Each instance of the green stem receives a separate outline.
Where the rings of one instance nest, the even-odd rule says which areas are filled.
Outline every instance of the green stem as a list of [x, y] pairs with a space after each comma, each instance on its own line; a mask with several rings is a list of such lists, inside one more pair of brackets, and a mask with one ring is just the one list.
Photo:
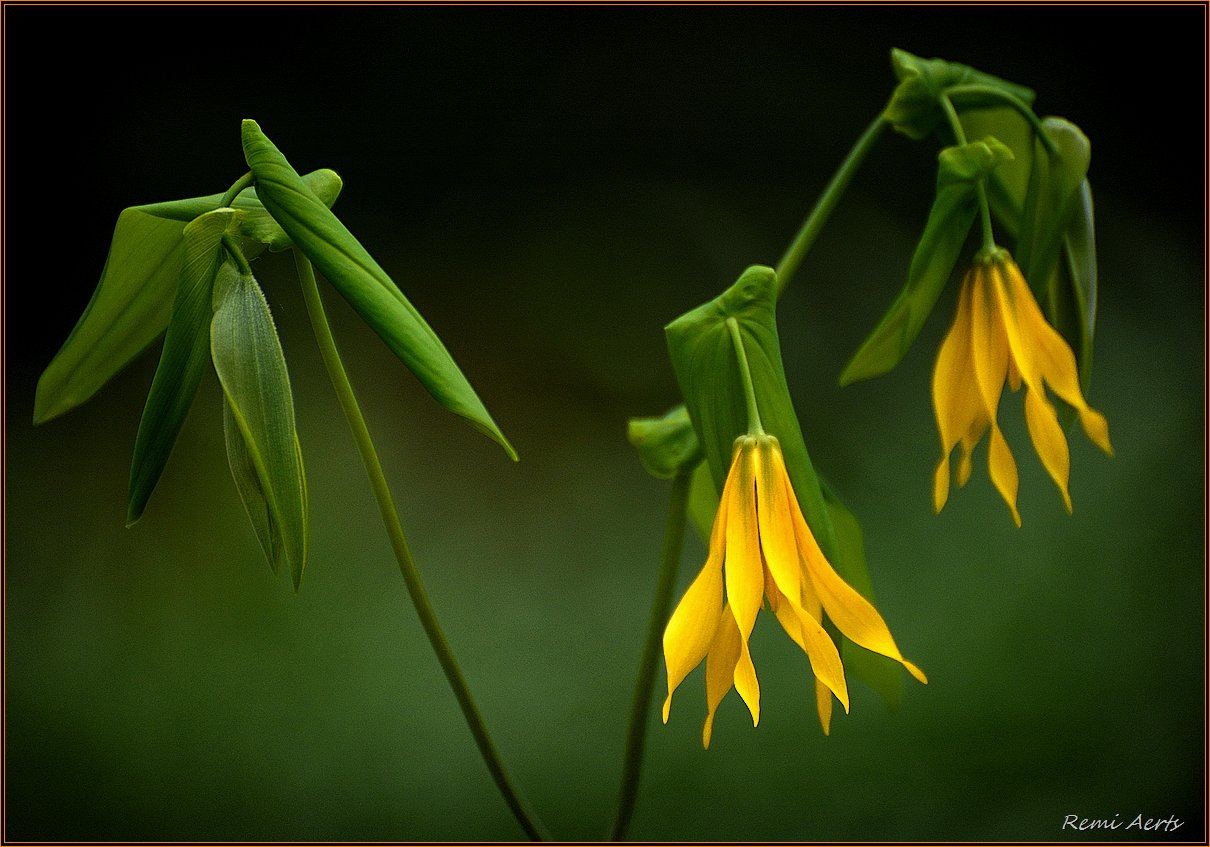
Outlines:
[[777, 285], [777, 295], [781, 295], [828, 219], [852, 178], [887, 125], [881, 113], [864, 131], [840, 165], [776, 267]]
[[[975, 184], [977, 197], [979, 205], [983, 237], [983, 251], [989, 254], [998, 249], [995, 241], [989, 203], [984, 179], [980, 179]], [[967, 139], [958, 114], [949, 96], [943, 93], [940, 98], [942, 107], [946, 114], [957, 143], [961, 145], [967, 144]]]
[[953, 86], [943, 91], [943, 97], [960, 99], [964, 96], [994, 97], [1016, 110], [1031, 126], [1037, 138], [1049, 154], [1053, 155], [1058, 152], [1058, 148], [1045, 130], [1039, 118], [1032, 108], [1015, 96], [992, 86], [971, 84]]
[[734, 317], [727, 317], [726, 322], [738, 359], [740, 374], [746, 402], [749, 422], [749, 434], [761, 436], [765, 434], [761, 421], [757, 404], [749, 366], [738, 323]]
[[634, 690], [618, 803], [609, 838], [610, 842], [624, 840], [635, 806], [654, 682], [659, 659], [662, 634], [671, 608], [683, 541], [692, 470], [683, 470], [674, 477], [666, 525], [658, 580], [649, 618], [645, 643]]
[[422, 624], [461, 709], [480, 752], [497, 786], [518, 822], [532, 841], [549, 840], [544, 828], [530, 811], [506, 770], [438, 620], [419, 573], [402, 527], [376, 450], [343, 365], [324, 311], [311, 262], [296, 249], [294, 255], [308, 313], [313, 326], [323, 360], [363, 462], [402, 575]]
[[254, 184], [253, 172], [249, 171], [238, 179], [228, 190], [224, 195], [216, 208], [222, 208], [231, 206], [239, 194], [245, 189]]
[[252, 273], [249, 262], [246, 258], [236, 242], [229, 235], [225, 234], [221, 236], [221, 242], [227, 252], [235, 262], [241, 274], [249, 277]]

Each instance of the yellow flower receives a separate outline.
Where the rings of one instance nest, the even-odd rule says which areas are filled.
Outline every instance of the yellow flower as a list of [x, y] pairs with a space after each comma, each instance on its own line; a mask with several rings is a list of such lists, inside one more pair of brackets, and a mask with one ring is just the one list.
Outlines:
[[733, 684], [747, 706], [755, 726], [759, 719], [759, 686], [747, 644], [763, 599], [787, 633], [806, 654], [815, 677], [816, 704], [825, 734], [829, 731], [833, 693], [848, 712], [849, 702], [843, 666], [835, 644], [822, 626], [824, 611], [839, 631], [860, 646], [899, 661], [921, 682], [928, 682], [922, 672], [901, 655], [882, 617], [869, 602], [840, 578], [824, 556], [801, 513], [777, 439], [761, 433], [736, 439], [733, 457], [711, 533], [707, 561], [670, 618], [663, 641], [668, 678], [668, 695], [663, 707], [663, 722], [668, 720], [673, 692], [691, 671], [705, 659], [708, 712], [703, 730], [703, 745], [708, 748], [716, 709]]
[[995, 418], [1005, 380], [1014, 391], [1025, 385], [1024, 409], [1028, 430], [1041, 462], [1060, 490], [1069, 514], [1072, 508], [1068, 487], [1070, 464], [1068, 445], [1053, 405], [1046, 397], [1043, 383], [1077, 411], [1086, 436], [1108, 454], [1112, 455], [1106, 419], [1086, 404], [1079, 385], [1075, 356], [1064, 339], [1047, 323], [1016, 263], [1001, 249], [978, 261], [967, 273], [961, 286], [957, 315], [939, 350], [933, 378], [933, 396], [943, 453], [934, 476], [934, 506], [939, 513], [949, 496], [950, 456], [956, 445], [963, 448], [956, 474], [958, 486], [966, 485], [971, 473], [971, 453], [986, 431], [991, 431], [988, 453], [989, 475], [1009, 507], [1016, 525], [1022, 524], [1016, 505], [1018, 478], [1016, 464]]

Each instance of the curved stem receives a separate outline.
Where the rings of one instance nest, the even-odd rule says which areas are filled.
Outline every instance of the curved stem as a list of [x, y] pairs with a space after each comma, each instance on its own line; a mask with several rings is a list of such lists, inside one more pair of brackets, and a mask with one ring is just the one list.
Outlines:
[[225, 234], [221, 236], [221, 243], [236, 264], [241, 274], [249, 277], [252, 273], [250, 264], [237, 244], [230, 236]]
[[618, 802], [609, 837], [610, 841], [624, 841], [635, 806], [646, 737], [649, 713], [663, 630], [671, 607], [682, 547], [692, 470], [683, 470], [677, 474], [673, 481], [656, 589], [649, 618], [646, 637], [634, 690]]
[[402, 527], [376, 450], [340, 357], [326, 317], [310, 261], [298, 251], [293, 250], [308, 313], [313, 326], [323, 360], [363, 462], [396, 558], [419, 618], [461, 709], [481, 754], [497, 786], [520, 825], [531, 840], [548, 840], [545, 829], [528, 808], [505, 768], [438, 620], [419, 573]]
[[777, 295], [781, 295], [816, 238], [866, 156], [888, 124], [880, 113], [858, 139], [831, 179], [776, 267], [777, 285]]
[[249, 171], [238, 179], [228, 190], [223, 196], [219, 203], [217, 208], [222, 208], [231, 206], [239, 194], [245, 189], [254, 184], [253, 172]]
[[[975, 184], [977, 197], [979, 205], [983, 237], [983, 251], [990, 253], [996, 250], [997, 246], [995, 242], [990, 211], [990, 206], [987, 196], [985, 183], [983, 179], [979, 179]], [[958, 114], [951, 100], [948, 95], [942, 94], [940, 98], [942, 107], [946, 114], [957, 143], [961, 145], [967, 144], [967, 139]]]
[[943, 91], [943, 96], [951, 99], [965, 96], [994, 97], [1016, 110], [1031, 126], [1038, 139], [1050, 155], [1058, 153], [1058, 149], [1043, 127], [1039, 118], [1032, 108], [1015, 96], [992, 86], [970, 84], [953, 86]]

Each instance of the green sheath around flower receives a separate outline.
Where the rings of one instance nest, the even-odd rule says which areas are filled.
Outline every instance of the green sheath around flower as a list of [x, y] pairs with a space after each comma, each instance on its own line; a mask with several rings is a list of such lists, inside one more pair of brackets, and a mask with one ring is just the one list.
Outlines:
[[788, 634], [806, 653], [815, 677], [816, 702], [823, 731], [829, 732], [833, 693], [848, 712], [849, 700], [844, 671], [837, 648], [822, 625], [824, 612], [839, 631], [862, 647], [899, 661], [921, 682], [928, 682], [923, 672], [903, 658], [883, 618], [871, 604], [840, 578], [822, 553], [798, 506], [777, 438], [762, 432], [738, 437], [711, 534], [707, 561], [670, 618], [663, 638], [668, 677], [668, 693], [662, 712], [666, 724], [674, 691], [695, 667], [706, 660], [707, 715], [703, 730], [703, 746], [709, 747], [715, 711], [733, 685], [748, 707], [755, 727], [759, 720], [759, 686], [747, 643], [764, 600]]
[[940, 348], [933, 376], [933, 399], [943, 453], [934, 476], [934, 504], [938, 513], [945, 505], [949, 491], [951, 452], [959, 445], [962, 452], [956, 472], [958, 486], [966, 485], [971, 473], [971, 453], [985, 432], [991, 431], [988, 454], [989, 476], [1009, 507], [1016, 525], [1022, 524], [1016, 503], [1018, 482], [1017, 466], [997, 422], [997, 409], [1005, 381], [1015, 391], [1025, 384], [1024, 408], [1028, 430], [1040, 460], [1060, 490], [1068, 513], [1073, 509], [1068, 489], [1070, 463], [1068, 445], [1053, 404], [1046, 397], [1044, 384], [1076, 411], [1087, 437], [1109, 455], [1113, 455], [1105, 416], [1088, 406], [1081, 392], [1075, 358], [1066, 341], [1047, 322], [1017, 265], [1005, 250], [997, 249], [978, 259], [965, 276], [960, 291], [957, 315]]

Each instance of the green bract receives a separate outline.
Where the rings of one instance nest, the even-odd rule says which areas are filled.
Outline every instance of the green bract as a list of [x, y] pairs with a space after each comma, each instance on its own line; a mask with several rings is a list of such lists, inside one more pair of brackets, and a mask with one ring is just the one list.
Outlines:
[[748, 432], [748, 419], [736, 351], [726, 322], [729, 317], [736, 319], [747, 359], [764, 430], [778, 438], [802, 512], [825, 555], [831, 558], [835, 550], [834, 536], [817, 477], [805, 446], [784, 376], [775, 317], [776, 277], [771, 268], [753, 265], [742, 274], [737, 282], [721, 295], [673, 321], [665, 329], [671, 359], [681, 392], [714, 480], [716, 496], [726, 478], [735, 438]]
[[[183, 236], [186, 223], [216, 208], [224, 195], [217, 195], [127, 208], [120, 214], [100, 281], [90, 301], [71, 334], [39, 380], [35, 401], [34, 423], [43, 423], [85, 402], [162, 333], [169, 323], [181, 277], [185, 246]], [[244, 190], [233, 204], [241, 213], [238, 244], [250, 259], [266, 247], [276, 250], [290, 245], [287, 236], [272, 221], [253, 190]], [[341, 190], [340, 178], [332, 171], [323, 170], [306, 175], [305, 181], [325, 205], [333, 203]]]
[[1001, 104], [1004, 94], [1026, 105], [1033, 103], [1035, 93], [1028, 88], [1007, 81], [962, 64], [936, 59], [923, 59], [898, 48], [891, 51], [892, 66], [899, 81], [884, 111], [884, 117], [896, 130], [916, 140], [922, 139], [947, 122], [940, 99], [949, 89], [961, 89], [963, 107], [980, 108]]
[[692, 469], [702, 461], [702, 451], [687, 410], [682, 404], [661, 417], [632, 418], [628, 424], [627, 435], [630, 442], [637, 450], [641, 462], [646, 470], [657, 478], [671, 478], [680, 472]]
[[514, 460], [518, 457], [435, 332], [431, 329], [377, 262], [291, 167], [288, 161], [252, 120], [244, 120], [242, 134], [245, 157], [257, 183], [259, 197], [274, 218], [294, 242], [415, 375], [435, 399], [501, 445]]
[[1012, 159], [1012, 152], [997, 139], [989, 137], [966, 145], [946, 148], [940, 152], [935, 198], [923, 235], [915, 250], [905, 286], [877, 326], [842, 372], [839, 380], [842, 385], [888, 372], [897, 365], [919, 333], [953, 270], [977, 212], [977, 184], [1002, 162]]
[[229, 460], [235, 482], [262, 547], [275, 572], [283, 559], [290, 564], [294, 585], [299, 588], [307, 556], [308, 494], [295, 423], [293, 400], [284, 356], [265, 298], [253, 276], [224, 263], [215, 281], [213, 295], [214, 311], [210, 329], [210, 346], [214, 366], [225, 395], [225, 433]]

